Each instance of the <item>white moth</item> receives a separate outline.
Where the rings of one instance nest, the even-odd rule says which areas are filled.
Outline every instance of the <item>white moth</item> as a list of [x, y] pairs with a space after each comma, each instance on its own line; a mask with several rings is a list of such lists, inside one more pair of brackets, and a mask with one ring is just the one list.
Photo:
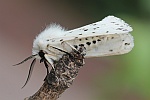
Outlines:
[[133, 37], [129, 34], [132, 30], [132, 28], [126, 23], [122, 20], [116, 17], [112, 16], [108, 16], [101, 21], [96, 22], [79, 28], [67, 31], [59, 25], [53, 24], [48, 27], [36, 37], [33, 43], [32, 56], [31, 56], [27, 58], [23, 61], [15, 65], [18, 65], [26, 61], [31, 58], [35, 58], [34, 59], [31, 64], [27, 80], [24, 86], [26, 85], [31, 75], [32, 70], [36, 59], [40, 59], [40, 62], [44, 62], [45, 65], [47, 69], [47, 74], [49, 73], [48, 69], [48, 65], [47, 63], [51, 64], [52, 68], [54, 68], [53, 63], [53, 61], [59, 60], [62, 56], [63, 54], [71, 52], [73, 49], [78, 50], [82, 45], [85, 49], [85, 58], [98, 57], [116, 55], [124, 54], [130, 52], [134, 46]]

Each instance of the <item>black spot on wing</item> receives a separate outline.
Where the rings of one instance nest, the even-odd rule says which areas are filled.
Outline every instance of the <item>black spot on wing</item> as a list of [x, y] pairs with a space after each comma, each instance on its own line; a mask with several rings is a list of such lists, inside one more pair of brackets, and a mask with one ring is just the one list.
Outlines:
[[60, 39], [60, 41], [63, 41], [63, 39]]
[[105, 39], [109, 40], [111, 38], [108, 37]]
[[126, 29], [122, 30], [125, 31], [129, 31]]
[[114, 23], [116, 22], [112, 22], [110, 23]]
[[84, 44], [79, 44], [79, 46], [84, 46]]
[[114, 39], [114, 37], [111, 37], [111, 39]]
[[47, 44], [47, 49], [49, 46], [49, 44]]
[[87, 45], [91, 45], [91, 42], [86, 42]]
[[88, 31], [88, 29], [84, 29], [84, 31]]
[[130, 45], [130, 43], [125, 43], [125, 45]]
[[115, 30], [122, 30], [124, 28], [118, 28]]
[[99, 39], [97, 39], [97, 41], [102, 41]]
[[91, 41], [94, 43], [92, 44], [96, 44], [96, 41], [95, 40]]
[[79, 47], [76, 45], [73, 46], [77, 49]]
[[54, 38], [52, 41], [53, 42], [55, 42]]

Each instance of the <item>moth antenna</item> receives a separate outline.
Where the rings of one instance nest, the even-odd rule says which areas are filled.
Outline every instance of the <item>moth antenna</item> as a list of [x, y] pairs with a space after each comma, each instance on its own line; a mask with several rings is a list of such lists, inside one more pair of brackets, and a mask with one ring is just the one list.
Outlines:
[[23, 63], [32, 58], [35, 56], [37, 56], [37, 54], [33, 55], [32, 55], [28, 57], [19, 63], [18, 63], [12, 66], [14, 66], [19, 65]]
[[25, 86], [28, 82], [30, 78], [35, 64], [36, 60], [36, 57], [32, 62], [30, 66], [30, 67], [27, 79], [25, 83], [22, 88], [26, 87]]

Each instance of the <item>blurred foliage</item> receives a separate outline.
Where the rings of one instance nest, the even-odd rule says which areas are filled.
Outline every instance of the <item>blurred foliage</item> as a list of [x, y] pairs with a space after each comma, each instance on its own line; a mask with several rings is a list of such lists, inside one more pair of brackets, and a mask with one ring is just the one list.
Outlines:
[[[150, 1], [148, 0], [80, 0], [82, 1], [76, 0], [72, 1], [66, 0], [69, 5], [78, 10], [83, 14], [85, 15], [92, 16], [92, 18], [97, 19], [99, 20], [101, 16], [101, 18], [102, 18], [106, 16], [107, 15], [125, 14], [132, 15], [138, 17], [147, 17], [149, 16], [148, 11], [150, 14], [150, 5], [149, 7]], [[145, 12], [145, 16], [144, 14]]]
[[77, 9], [85, 16], [91, 20], [99, 20], [104, 17], [111, 14], [119, 17], [123, 19], [132, 26], [134, 30], [132, 34], [134, 37], [135, 42], [135, 46], [133, 50], [128, 54], [120, 56], [119, 55], [119, 60], [118, 57], [113, 57], [113, 59], [116, 58], [118, 62], [120, 66], [116, 68], [118, 68], [115, 72], [111, 72], [106, 75], [102, 77], [98, 76], [100, 80], [97, 83], [97, 78], [95, 79], [96, 81], [95, 90], [97, 90], [97, 97], [99, 94], [99, 99], [95, 98], [98, 100], [150, 100], [150, 52], [150, 20], [150, 0], [80, 0], [82, 1], [77, 0], [71, 1], [67, 0], [67, 3]]

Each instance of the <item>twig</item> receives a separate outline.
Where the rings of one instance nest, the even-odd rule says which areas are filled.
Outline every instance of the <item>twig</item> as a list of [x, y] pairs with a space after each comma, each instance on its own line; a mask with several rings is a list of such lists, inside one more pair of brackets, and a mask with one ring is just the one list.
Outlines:
[[25, 100], [57, 100], [63, 92], [71, 86], [74, 80], [78, 74], [79, 71], [82, 66], [83, 66], [84, 62], [84, 54], [82, 54], [83, 50], [81, 48], [78, 52], [76, 51], [72, 51], [69, 56], [69, 54], [62, 55], [64, 56], [58, 61], [55, 61], [54, 64], [55, 69], [52, 69], [45, 79], [44, 82], [44, 83], [38, 91], [33, 95], [29, 97], [24, 99]]

